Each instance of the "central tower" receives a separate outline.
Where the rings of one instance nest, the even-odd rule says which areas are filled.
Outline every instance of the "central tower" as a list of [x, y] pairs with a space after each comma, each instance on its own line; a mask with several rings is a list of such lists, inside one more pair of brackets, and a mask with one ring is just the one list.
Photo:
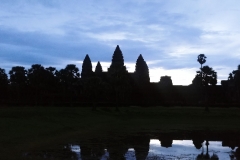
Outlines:
[[113, 54], [112, 58], [112, 62], [110, 68], [121, 67], [125, 66], [124, 65], [124, 61], [123, 57], [122, 52], [120, 49], [119, 45], [118, 44]]
[[111, 71], [116, 70], [120, 70], [124, 68], [125, 68], [126, 71], [126, 67], [124, 65], [124, 60], [122, 52], [120, 49], [119, 45], [118, 44], [113, 54], [112, 58], [112, 62], [109, 69], [107, 70], [111, 72]]

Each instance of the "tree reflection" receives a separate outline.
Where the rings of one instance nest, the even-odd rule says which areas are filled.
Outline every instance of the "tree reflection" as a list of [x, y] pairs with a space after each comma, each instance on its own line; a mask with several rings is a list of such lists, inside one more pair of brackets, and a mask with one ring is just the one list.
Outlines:
[[[190, 148], [187, 158], [189, 158], [198, 153], [196, 159], [198, 160], [213, 159], [218, 160], [220, 155], [220, 154], [217, 155], [216, 152], [212, 152], [212, 149], [217, 150], [214, 147], [214, 142], [209, 141], [222, 141], [222, 147], [229, 147], [233, 149], [240, 146], [240, 136], [231, 134], [226, 134], [220, 133], [216, 135], [215, 133], [196, 132], [191, 134], [183, 133], [173, 133], [169, 134], [165, 133], [147, 133], [124, 135], [116, 134], [112, 135], [112, 134], [107, 137], [92, 138], [87, 136], [83, 139], [77, 140], [80, 147], [80, 152], [76, 153], [69, 148], [65, 148], [58, 151], [45, 151], [40, 154], [38, 153], [25, 154], [25, 157], [29, 158], [33, 158], [34, 156], [41, 157], [46, 157], [54, 159], [69, 158], [85, 160], [100, 160], [127, 160], [131, 159], [142, 160], [153, 158], [149, 154], [150, 143], [150, 139], [157, 139], [158, 136], [161, 143], [162, 148], [163, 154], [157, 151], [157, 148], [155, 148], [157, 154], [153, 157], [159, 159], [168, 157], [170, 155], [164, 155], [167, 153], [171, 153], [171, 149], [175, 148], [178, 152], [170, 157], [178, 157], [177, 153], [180, 153], [181, 148], [185, 146], [185, 142], [182, 144], [172, 145], [174, 140], [187, 140], [191, 139], [196, 149], [202, 149], [199, 155], [199, 151], [191, 149], [188, 143], [186, 149]], [[240, 150], [238, 147], [234, 152], [234, 150], [227, 152], [229, 159], [236, 159], [240, 160]], [[133, 148], [135, 150], [135, 154], [125, 154], [128, 152], [129, 148]], [[174, 148], [169, 148], [169, 152], [165, 149], [169, 147], [173, 147]], [[182, 154], [179, 156], [186, 156], [186, 154]], [[221, 155], [224, 152], [220, 151]]]

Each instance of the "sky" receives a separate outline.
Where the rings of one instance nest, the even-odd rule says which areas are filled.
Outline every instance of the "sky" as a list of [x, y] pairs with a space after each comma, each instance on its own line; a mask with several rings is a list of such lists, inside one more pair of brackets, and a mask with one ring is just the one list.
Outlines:
[[134, 72], [137, 58], [141, 54], [149, 66], [150, 82], [159, 82], [161, 76], [170, 75], [174, 85], [190, 85], [200, 67], [196, 57], [200, 54], [205, 54], [207, 58], [205, 64], [211, 67], [217, 72], [218, 78], [218, 85], [223, 80], [227, 79], [230, 72], [237, 69], [237, 67], [240, 63], [240, 1], [236, 0], [231, 0], [227, 1], [221, 0], [186, 0], [182, 1], [174, 0], [105, 0], [101, 1], [87, 0], [21, 0], [17, 1], [13, 0], [0, 0], [0, 68], [5, 69], [7, 73], [13, 66], [24, 66], [27, 70], [34, 64], [41, 64], [45, 67], [53, 66], [59, 69], [64, 68], [68, 64], [76, 64], [80, 71], [84, 57], [88, 54], [93, 64], [93, 71], [98, 61], [102, 62], [101, 63], [105, 72], [110, 65], [113, 53], [117, 45], [119, 45], [123, 54], [125, 64], [129, 72]]

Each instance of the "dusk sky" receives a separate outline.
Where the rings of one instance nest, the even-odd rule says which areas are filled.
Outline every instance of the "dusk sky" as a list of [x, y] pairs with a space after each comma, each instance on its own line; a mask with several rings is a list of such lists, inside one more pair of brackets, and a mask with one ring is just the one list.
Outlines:
[[240, 63], [240, 0], [168, 0], [104, 0], [100, 1], [86, 0], [0, 0], [0, 68], [4, 68], [7, 72], [14, 66], [23, 66], [29, 69], [32, 64], [41, 64], [45, 67], [53, 66], [59, 69], [63, 68], [68, 64], [76, 64], [81, 71], [82, 62], [86, 54], [89, 54], [94, 69], [98, 60], [101, 63], [105, 72], [110, 65], [115, 46], [119, 45], [123, 53], [125, 64], [129, 72], [135, 71], [135, 65], [138, 55], [142, 54], [149, 67], [150, 77], [150, 82], [158, 82], [161, 76], [170, 75], [174, 85], [190, 85], [200, 67], [196, 57], [200, 54], [204, 54], [208, 57], [205, 64], [211, 67], [218, 73], [218, 83], [228, 78], [228, 74], [237, 68]]

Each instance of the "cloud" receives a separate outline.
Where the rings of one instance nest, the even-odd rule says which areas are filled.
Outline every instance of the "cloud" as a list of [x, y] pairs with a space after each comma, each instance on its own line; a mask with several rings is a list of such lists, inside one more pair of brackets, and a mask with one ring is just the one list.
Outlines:
[[98, 34], [88, 33], [87, 35], [92, 38], [94, 38], [100, 41], [108, 41], [123, 40], [127, 39], [127, 33], [121, 32], [115, 32], [113, 33], [102, 33]]
[[[39, 1], [31, 1], [25, 0], [19, 1], [7, 0], [2, 0], [0, 6], [0, 50], [1, 60], [5, 67], [9, 67], [16, 64], [29, 65], [37, 63], [62, 67], [73, 61], [82, 61], [87, 53], [93, 62], [101, 61], [110, 64], [113, 52], [117, 44], [119, 44], [123, 52], [127, 68], [131, 71], [134, 71], [135, 63], [138, 56], [142, 54], [149, 67], [150, 71], [151, 81], [159, 81], [161, 75], [171, 75], [174, 84], [186, 84], [191, 82], [195, 75], [195, 71], [199, 69], [199, 65], [196, 59], [198, 54], [204, 54], [208, 57], [206, 64], [217, 71], [219, 79], [227, 79], [228, 73], [235, 69], [239, 63], [240, 55], [240, 31], [239, 27], [240, 23], [239, 19], [240, 11], [238, 8], [240, 2], [236, 0], [228, 1], [189, 0], [179, 3], [173, 0], [166, 1], [162, 0], [158, 1], [156, 0], [148, 1], [144, 0], [124, 1], [112, 1], [108, 0], [104, 1], [80, 1], [76, 0], [68, 1], [45, 0]], [[218, 66], [225, 67], [225, 69], [214, 69]]]

